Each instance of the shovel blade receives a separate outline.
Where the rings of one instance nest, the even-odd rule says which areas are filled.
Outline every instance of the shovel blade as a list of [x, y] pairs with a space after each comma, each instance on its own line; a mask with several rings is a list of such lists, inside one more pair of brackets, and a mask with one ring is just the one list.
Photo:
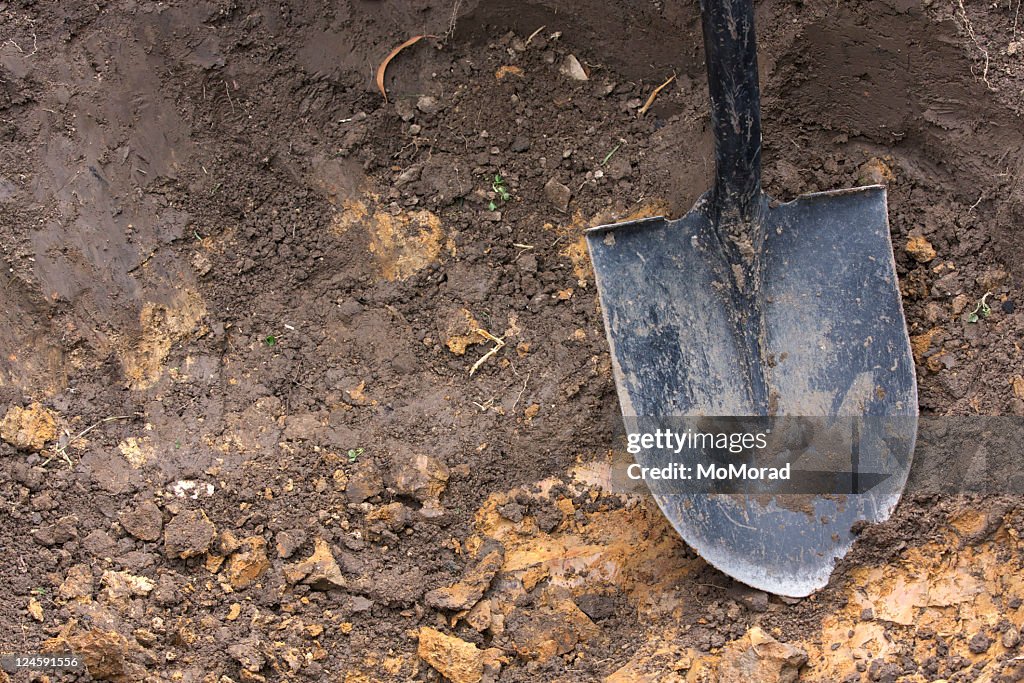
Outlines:
[[765, 238], [759, 258], [760, 282], [746, 282], [739, 267], [732, 264], [702, 201], [687, 215], [674, 221], [658, 218], [595, 228], [587, 233], [611, 354], [618, 397], [627, 426], [694, 417], [779, 416], [870, 420], [870, 426], [856, 439], [861, 470], [878, 480], [868, 491], [851, 493], [781, 494], [772, 496], [653, 491], [656, 501], [681, 536], [708, 562], [743, 583], [778, 594], [800, 598], [826, 585], [834, 565], [852, 546], [856, 522], [886, 520], [900, 498], [910, 466], [916, 432], [917, 389], [889, 234], [885, 189], [871, 187], [808, 195], [766, 210], [763, 221]]

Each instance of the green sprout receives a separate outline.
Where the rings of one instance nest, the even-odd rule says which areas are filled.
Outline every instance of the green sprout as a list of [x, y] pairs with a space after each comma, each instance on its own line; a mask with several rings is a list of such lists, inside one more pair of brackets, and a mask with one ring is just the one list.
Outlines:
[[981, 318], [987, 318], [991, 313], [991, 309], [986, 300], [992, 293], [987, 291], [967, 318], [968, 323], [978, 323]]
[[[504, 178], [500, 174], [496, 174], [492, 182], [492, 190], [495, 192], [502, 203], [507, 202], [511, 199], [511, 194], [506, 187]], [[488, 207], [490, 211], [495, 211], [499, 205], [493, 200], [489, 202]]]
[[347, 450], [347, 455], [350, 463], [354, 463], [358, 458], [359, 456], [363, 454], [364, 450], [363, 448], [355, 448]]
[[277, 342], [277, 338], [273, 335], [269, 335], [264, 338], [263, 342], [268, 346], [271, 347], [275, 346]]
[[620, 142], [614, 146], [611, 150], [604, 158], [601, 163], [602, 166], [606, 165], [609, 161], [616, 153], [620, 148], [623, 143]]

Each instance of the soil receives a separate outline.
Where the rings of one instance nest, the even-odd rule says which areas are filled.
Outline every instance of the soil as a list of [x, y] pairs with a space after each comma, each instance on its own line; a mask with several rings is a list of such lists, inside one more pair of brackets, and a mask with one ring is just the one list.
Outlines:
[[[746, 589], [705, 564], [675, 536], [651, 500], [604, 492], [588, 474], [604, 460], [618, 416], [607, 348], [581, 230], [632, 216], [684, 214], [709, 184], [712, 160], [697, 3], [388, 1], [32, 2], [0, 2], [0, 416], [1, 651], [83, 651], [91, 673], [14, 674], [11, 680], [440, 680], [728, 680], [754, 656], [765, 680], [901, 680], [1019, 680], [1024, 516], [1019, 497], [906, 497], [891, 521], [868, 529], [826, 589], [806, 601], [785, 601]], [[757, 4], [763, 98], [765, 190], [782, 201], [809, 192], [880, 182], [888, 186], [890, 219], [924, 414], [1024, 416], [1024, 259], [1018, 230], [1024, 221], [1024, 26], [1013, 3], [864, 2], [810, 3], [765, 0]], [[373, 83], [377, 66], [394, 46], [420, 33], [430, 36], [400, 52], [386, 69], [387, 101]], [[654, 88], [675, 74], [644, 116], [637, 113]]]

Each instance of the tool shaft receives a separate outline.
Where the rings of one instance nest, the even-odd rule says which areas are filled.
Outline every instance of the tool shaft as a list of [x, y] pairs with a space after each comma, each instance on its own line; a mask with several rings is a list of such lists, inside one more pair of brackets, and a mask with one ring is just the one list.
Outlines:
[[759, 241], [754, 234], [740, 235], [734, 234], [745, 226], [753, 234], [763, 207], [761, 196], [761, 135], [756, 41], [752, 0], [701, 0], [703, 32], [715, 143], [716, 175], [711, 197], [714, 221], [729, 231], [735, 243], [737, 238], [756, 248]]

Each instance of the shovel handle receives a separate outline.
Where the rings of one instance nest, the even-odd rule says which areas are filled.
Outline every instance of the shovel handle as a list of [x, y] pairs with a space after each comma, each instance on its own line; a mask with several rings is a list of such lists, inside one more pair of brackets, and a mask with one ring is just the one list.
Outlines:
[[763, 204], [761, 190], [761, 135], [756, 41], [752, 0], [701, 0], [702, 21], [715, 147], [716, 174], [711, 199], [715, 222], [726, 230], [735, 242], [745, 242], [748, 248], [757, 249], [756, 228]]

